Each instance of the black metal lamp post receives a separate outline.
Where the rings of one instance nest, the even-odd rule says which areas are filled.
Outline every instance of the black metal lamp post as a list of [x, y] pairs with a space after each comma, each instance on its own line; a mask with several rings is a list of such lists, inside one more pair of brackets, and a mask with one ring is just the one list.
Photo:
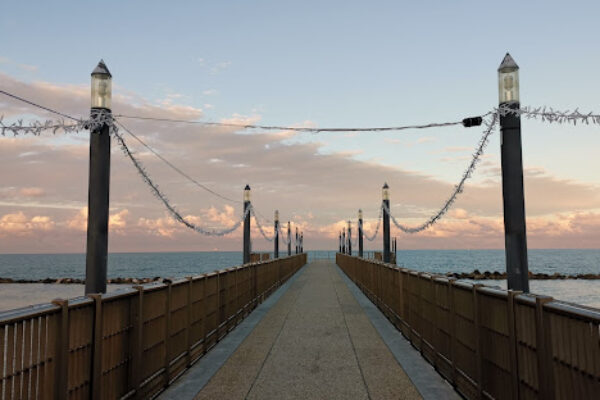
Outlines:
[[352, 255], [352, 233], [351, 222], [349, 219], [348, 224], [348, 254], [351, 255]]
[[301, 232], [300, 237], [300, 253], [301, 253], [305, 252], [303, 250], [303, 232]]
[[389, 187], [386, 182], [382, 188], [382, 199], [384, 207], [383, 210], [383, 262], [389, 263], [391, 258], [390, 253], [390, 216], [388, 211], [390, 208], [389, 191]]
[[296, 225], [295, 234], [295, 254], [298, 254], [299, 252], [299, 237], [298, 228]]
[[338, 242], [339, 248], [339, 252], [342, 253], [342, 235], [340, 231], [339, 236], [339, 244]]
[[288, 239], [287, 250], [287, 255], [290, 256], [291, 256], [291, 228], [290, 221], [288, 221], [287, 226], [287, 235]]
[[279, 258], [279, 211], [275, 209], [274, 218], [274, 258]]
[[[522, 152], [520, 115], [514, 113], [509, 113], [500, 116], [502, 182], [505, 232], [505, 247], [508, 288], [529, 293], [528, 266], [524, 196]], [[511, 56], [507, 53], [498, 69], [499, 89], [499, 107], [515, 110], [520, 109], [519, 94], [519, 67]]]
[[347, 249], [346, 242], [346, 233], [344, 229], [342, 232], [342, 253], [345, 254], [346, 254]]
[[359, 250], [358, 248], [359, 253], [358, 256], [362, 258], [363, 256], [363, 213], [361, 209], [359, 209], [358, 212], [358, 242]]
[[[93, 127], [90, 133], [90, 152], [88, 198], [88, 214], [86, 260], [86, 271], [85, 294], [106, 292], [109, 208], [110, 166], [110, 126], [105, 123], [100, 126]], [[101, 118], [101, 114], [111, 114], [112, 76], [102, 59], [91, 74], [91, 119]]]
[[250, 262], [251, 247], [250, 242], [250, 237], [251, 221], [249, 209], [251, 206], [251, 190], [248, 184], [244, 189], [244, 212], [245, 217], [243, 227], [243, 264], [246, 264]]

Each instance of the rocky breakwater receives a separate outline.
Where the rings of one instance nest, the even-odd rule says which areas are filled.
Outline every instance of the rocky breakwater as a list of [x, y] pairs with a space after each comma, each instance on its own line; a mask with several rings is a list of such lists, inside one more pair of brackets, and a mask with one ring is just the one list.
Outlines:
[[[0, 283], [33, 283], [56, 284], [84, 284], [86, 280], [75, 278], [56, 278], [34, 279], [20, 279], [4, 278], [0, 277]], [[141, 284], [154, 282], [163, 280], [159, 277], [149, 278], [127, 278], [118, 277], [106, 280], [108, 284]]]
[[[500, 272], [496, 271], [492, 272], [488, 271], [481, 272], [477, 269], [473, 270], [475, 271], [458, 273], [454, 272], [449, 272], [445, 274], [446, 276], [458, 279], [481, 280], [503, 280], [508, 278], [506, 272]], [[529, 275], [529, 280], [557, 280], [574, 279], [591, 280], [600, 279], [600, 274], [593, 274], [589, 273], [583, 274], [563, 274], [557, 272], [553, 274], [539, 273], [532, 273], [530, 270]]]

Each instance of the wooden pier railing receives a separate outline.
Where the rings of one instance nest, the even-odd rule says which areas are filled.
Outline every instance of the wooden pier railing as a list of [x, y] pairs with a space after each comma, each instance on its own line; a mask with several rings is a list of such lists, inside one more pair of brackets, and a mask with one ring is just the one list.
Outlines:
[[153, 285], [136, 287], [112, 293], [68, 300], [57, 300], [53, 303], [0, 313], [0, 399], [103, 399], [148, 398], [159, 392], [202, 356], [242, 320], [255, 307], [306, 263], [306, 253], [293, 256], [245, 265], [185, 279]]
[[553, 300], [551, 297], [525, 294], [455, 280], [401, 268], [373, 260], [367, 260], [338, 253], [336, 259], [339, 266], [381, 310], [423, 356], [468, 399], [597, 399], [600, 392], [600, 310]]

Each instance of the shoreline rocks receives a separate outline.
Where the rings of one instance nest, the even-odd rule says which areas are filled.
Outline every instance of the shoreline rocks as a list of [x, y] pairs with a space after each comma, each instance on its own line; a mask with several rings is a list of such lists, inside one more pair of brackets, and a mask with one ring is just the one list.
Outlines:
[[[13, 283], [32, 283], [55, 284], [85, 284], [85, 279], [73, 278], [56, 278], [34, 279], [16, 279], [0, 277], [0, 284]], [[163, 280], [161, 277], [147, 278], [135, 278], [127, 277], [129, 278], [118, 277], [116, 278], [111, 278], [107, 280], [107, 284], [141, 284], [154, 282]]]
[[[492, 272], [488, 271], [481, 272], [477, 269], [473, 270], [475, 271], [464, 273], [449, 272], [444, 275], [458, 279], [483, 280], [503, 280], [508, 278], [506, 272], [500, 272], [496, 271]], [[589, 273], [583, 274], [563, 274], [556, 272], [554, 274], [540, 273], [534, 273], [529, 271], [529, 280], [564, 280], [568, 279], [573, 280], [581, 279], [582, 280], [593, 280], [600, 279], [600, 274], [593, 274]]]

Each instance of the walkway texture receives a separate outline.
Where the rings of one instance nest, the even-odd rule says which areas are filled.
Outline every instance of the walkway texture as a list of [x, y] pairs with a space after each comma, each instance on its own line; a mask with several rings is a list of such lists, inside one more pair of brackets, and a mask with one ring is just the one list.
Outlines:
[[196, 399], [421, 399], [419, 393], [379, 335], [347, 286], [334, 263], [325, 260], [312, 262], [292, 284], [279, 300], [267, 313], [223, 366], [197, 394]]

